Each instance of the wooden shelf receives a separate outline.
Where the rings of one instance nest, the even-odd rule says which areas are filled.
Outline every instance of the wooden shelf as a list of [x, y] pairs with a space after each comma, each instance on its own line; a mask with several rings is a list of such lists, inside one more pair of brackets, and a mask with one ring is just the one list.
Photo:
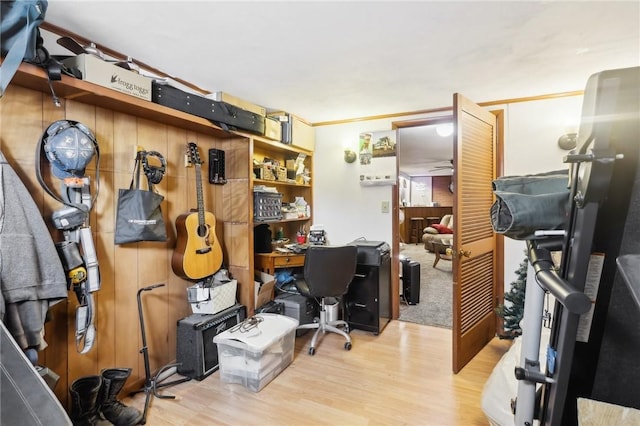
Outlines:
[[[102, 107], [127, 114], [184, 128], [188, 128], [195, 131], [213, 135], [220, 138], [236, 138], [238, 134], [225, 131], [204, 118], [199, 117], [147, 101], [100, 86], [86, 81], [63, 75], [61, 80], [52, 82], [55, 93], [60, 98], [70, 99], [85, 103]], [[32, 64], [22, 63], [12, 80], [12, 83], [48, 94], [51, 93], [46, 75], [45, 70]]]
[[313, 152], [304, 149], [281, 143], [281, 142], [271, 140], [261, 137], [255, 139], [255, 141], [259, 143], [262, 147], [268, 147], [274, 149], [278, 151], [285, 151], [294, 154], [302, 153], [308, 156], [313, 156]]
[[[288, 160], [297, 158], [299, 154], [305, 155], [305, 167], [313, 177], [313, 152], [291, 145], [269, 140], [253, 138], [252, 148], [252, 166], [266, 158], [276, 161], [283, 167]], [[274, 188], [282, 195], [282, 204], [291, 204], [298, 198], [303, 198], [309, 205], [313, 206], [313, 190], [312, 183], [298, 183], [287, 180], [271, 180], [259, 179], [254, 177], [251, 181], [252, 189], [259, 185]], [[300, 218], [258, 221], [254, 218], [253, 222], [254, 228], [258, 225], [265, 224], [271, 225], [272, 230], [281, 229], [285, 237], [294, 242], [299, 231], [303, 228], [308, 228], [312, 222], [312, 215]], [[256, 267], [260, 266], [260, 260], [256, 260]]]
[[279, 223], [300, 222], [307, 221], [311, 218], [309, 217], [302, 217], [304, 218], [284, 219], [276, 220], [272, 220], [254, 221], [254, 226], [267, 223], [268, 224], [275, 223]]
[[312, 186], [309, 184], [304, 184], [292, 183], [275, 180], [254, 179], [253, 181], [254, 183], [254, 187], [257, 183], [257, 185], [281, 185], [294, 187], [309, 188]]

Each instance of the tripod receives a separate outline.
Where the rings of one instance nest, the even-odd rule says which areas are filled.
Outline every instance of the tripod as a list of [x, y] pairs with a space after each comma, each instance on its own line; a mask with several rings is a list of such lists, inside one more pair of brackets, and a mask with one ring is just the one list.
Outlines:
[[169, 382], [161, 382], [169, 376], [161, 378], [164, 373], [170, 369], [178, 366], [181, 363], [174, 363], [166, 365], [160, 368], [154, 376], [151, 375], [149, 358], [146, 337], [141, 297], [141, 293], [145, 291], [149, 291], [159, 287], [163, 287], [166, 284], [156, 284], [139, 289], [137, 293], [137, 300], [142, 340], [142, 347], [140, 351], [143, 355], [144, 359], [145, 373], [145, 383], [142, 389], [132, 392], [132, 395], [144, 391], [146, 395], [142, 420], [140, 424], [146, 424], [146, 417], [152, 395], [162, 399], [175, 399], [175, 395], [163, 395], [158, 393], [158, 388], [179, 384], [191, 380], [189, 377], [186, 377]]

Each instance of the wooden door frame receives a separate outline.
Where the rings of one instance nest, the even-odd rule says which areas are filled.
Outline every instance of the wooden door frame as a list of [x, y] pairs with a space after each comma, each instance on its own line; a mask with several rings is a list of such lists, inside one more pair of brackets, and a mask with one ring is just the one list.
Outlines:
[[[400, 303], [399, 262], [400, 235], [399, 224], [399, 209], [398, 184], [392, 186], [392, 255], [391, 284], [392, 318], [397, 320], [399, 316]], [[504, 109], [488, 111], [496, 116], [496, 176], [502, 176], [504, 168]], [[497, 299], [496, 304], [502, 303], [504, 296], [504, 236], [496, 234], [496, 254], [495, 273], [497, 290], [496, 295]], [[392, 130], [405, 128], [440, 124], [453, 121], [453, 111], [449, 114], [413, 120], [392, 122]], [[497, 316], [496, 323], [496, 330], [500, 333], [503, 329], [503, 321]], [[396, 156], [396, 175], [399, 176], [399, 156]]]

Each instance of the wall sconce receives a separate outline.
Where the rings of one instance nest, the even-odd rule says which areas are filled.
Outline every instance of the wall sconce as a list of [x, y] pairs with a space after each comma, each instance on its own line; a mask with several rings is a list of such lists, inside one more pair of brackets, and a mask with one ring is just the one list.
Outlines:
[[357, 156], [357, 153], [351, 149], [349, 148], [345, 148], [344, 153], [344, 161], [347, 163], [352, 163], [356, 160]]
[[577, 147], [577, 133], [573, 132], [570, 133], [567, 133], [563, 135], [558, 139], [557, 143], [560, 148], [564, 150], [571, 150]]
[[578, 121], [574, 120], [568, 120], [564, 127], [564, 135], [560, 136], [557, 142], [558, 147], [564, 150], [571, 150], [576, 148], [577, 144]]

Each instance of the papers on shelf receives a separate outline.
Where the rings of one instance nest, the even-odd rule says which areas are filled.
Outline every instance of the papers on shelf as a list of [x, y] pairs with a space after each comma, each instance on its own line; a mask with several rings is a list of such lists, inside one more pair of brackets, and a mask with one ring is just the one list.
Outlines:
[[276, 187], [271, 187], [263, 185], [255, 185], [254, 188], [254, 192], [264, 192], [277, 193], [277, 191]]

